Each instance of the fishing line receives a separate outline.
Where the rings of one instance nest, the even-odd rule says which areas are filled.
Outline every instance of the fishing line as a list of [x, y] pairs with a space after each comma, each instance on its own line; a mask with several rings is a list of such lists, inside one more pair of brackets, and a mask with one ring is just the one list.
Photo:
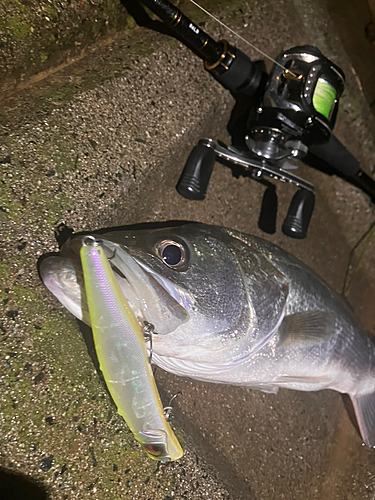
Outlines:
[[209, 16], [222, 26], [240, 39], [255, 50], [281, 68], [286, 72], [292, 75], [293, 77], [298, 78], [298, 75], [297, 75], [278, 62], [260, 49], [244, 38], [224, 23], [217, 18], [216, 17], [193, 0], [189, 1]]
[[[375, 222], [373, 222], [369, 228], [364, 234], [358, 241], [353, 248], [350, 253], [349, 260], [344, 279], [343, 290], [343, 294], [346, 298], [350, 294], [354, 279], [362, 266], [364, 262], [364, 258], [367, 251], [375, 235]], [[365, 241], [364, 247], [359, 257], [358, 262], [349, 281], [349, 275], [351, 267], [355, 252], [358, 248]]]

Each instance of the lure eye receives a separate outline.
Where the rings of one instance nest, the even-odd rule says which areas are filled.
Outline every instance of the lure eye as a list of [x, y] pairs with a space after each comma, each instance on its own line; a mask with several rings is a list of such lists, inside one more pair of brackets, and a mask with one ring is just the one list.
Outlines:
[[151, 458], [162, 461], [168, 461], [170, 460], [170, 456], [164, 443], [158, 443], [156, 444], [147, 444], [143, 446], [145, 450], [149, 456]]
[[187, 250], [184, 245], [179, 242], [171, 240], [161, 240], [156, 246], [156, 252], [159, 258], [169, 267], [173, 269], [180, 270], [185, 269], [188, 259], [188, 254]]
[[162, 450], [160, 446], [156, 445], [146, 445], [146, 449], [148, 453], [156, 457], [160, 456], [162, 452]]

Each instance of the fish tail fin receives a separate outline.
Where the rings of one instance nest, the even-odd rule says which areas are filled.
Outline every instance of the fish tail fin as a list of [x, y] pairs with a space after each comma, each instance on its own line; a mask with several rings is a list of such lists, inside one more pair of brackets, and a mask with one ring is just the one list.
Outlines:
[[358, 424], [362, 439], [367, 446], [371, 447], [375, 446], [375, 392], [374, 392], [359, 396], [350, 395], [353, 405]]

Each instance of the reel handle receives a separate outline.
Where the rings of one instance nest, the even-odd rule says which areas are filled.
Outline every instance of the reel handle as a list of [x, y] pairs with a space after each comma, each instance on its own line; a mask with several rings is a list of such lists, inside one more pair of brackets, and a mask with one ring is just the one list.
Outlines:
[[269, 234], [274, 234], [276, 231], [276, 225], [278, 206], [278, 197], [276, 192], [276, 188], [274, 184], [270, 184], [266, 189], [263, 196], [262, 201], [261, 209], [258, 221], [258, 227], [263, 231]]
[[301, 188], [295, 194], [292, 200], [286, 217], [282, 226], [282, 230], [285, 235], [297, 239], [302, 239], [306, 238], [308, 229], [315, 203], [315, 196], [313, 192], [309, 190]]
[[215, 152], [212, 148], [202, 145], [197, 145], [192, 150], [188, 158], [182, 173], [178, 182], [176, 188], [180, 195], [189, 200], [202, 200], [205, 198], [206, 192], [215, 162]]

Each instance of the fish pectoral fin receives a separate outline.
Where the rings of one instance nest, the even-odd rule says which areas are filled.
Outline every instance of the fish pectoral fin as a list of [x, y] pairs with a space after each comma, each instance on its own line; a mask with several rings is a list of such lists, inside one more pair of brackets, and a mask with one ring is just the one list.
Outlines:
[[332, 381], [331, 377], [323, 376], [294, 376], [282, 375], [275, 380], [279, 384], [284, 384], [282, 383], [288, 384], [292, 383], [309, 384], [316, 384], [329, 383]]
[[270, 384], [269, 385], [265, 384], [259, 384], [253, 383], [255, 384], [247, 385], [248, 390], [249, 389], [253, 389], [258, 390], [265, 393], [271, 394], [275, 394], [278, 392], [279, 388], [279, 386]]
[[367, 446], [371, 447], [375, 446], [375, 392], [367, 394], [360, 396], [356, 396], [350, 395], [353, 405], [358, 424], [362, 439]]
[[279, 335], [280, 335], [277, 347], [284, 347], [293, 344], [309, 344], [313, 345], [325, 342], [330, 338], [334, 330], [335, 320], [331, 313], [324, 311], [312, 311], [310, 312], [304, 312], [286, 316], [283, 321], [279, 329]]

